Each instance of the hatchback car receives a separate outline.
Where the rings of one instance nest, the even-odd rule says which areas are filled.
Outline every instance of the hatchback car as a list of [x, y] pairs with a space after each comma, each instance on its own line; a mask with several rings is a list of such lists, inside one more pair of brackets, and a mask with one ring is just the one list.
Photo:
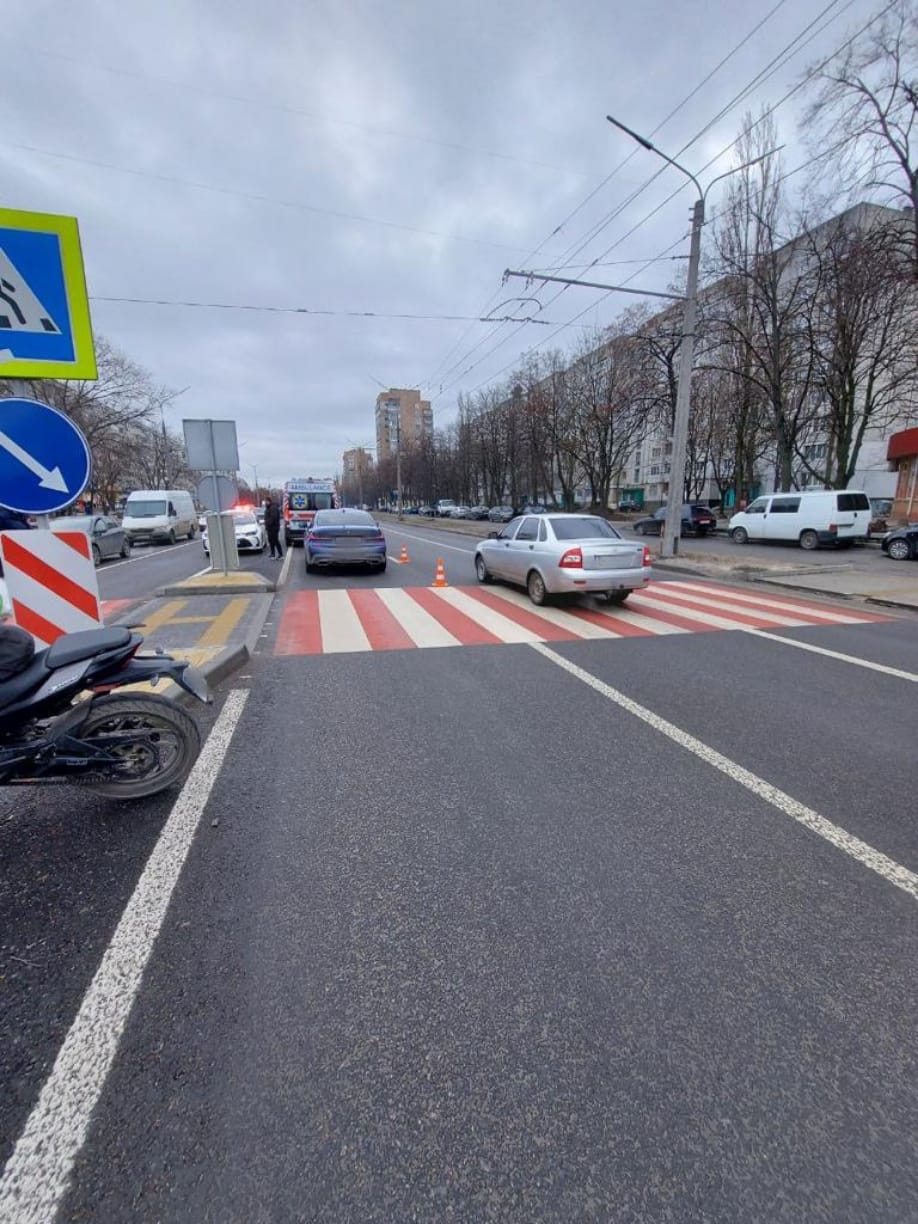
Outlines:
[[461, 504], [454, 507], [449, 513], [449, 517], [456, 519], [469, 519], [471, 516], [471, 510], [469, 506]]
[[130, 543], [123, 529], [110, 517], [99, 515], [88, 515], [84, 516], [68, 516], [51, 520], [51, 527], [54, 532], [82, 531], [89, 536], [92, 556], [95, 566], [100, 565], [104, 560], [119, 557], [126, 560], [130, 555]]
[[907, 526], [896, 529], [888, 533], [881, 541], [881, 548], [891, 559], [896, 560], [918, 559], [918, 523], [912, 523]]
[[381, 529], [371, 514], [358, 510], [347, 509], [343, 510], [324, 510], [316, 513], [305, 541], [305, 565], [307, 573], [313, 573], [318, 569], [341, 565], [363, 565], [385, 571], [387, 563], [386, 539]]
[[[708, 507], [698, 504], [687, 504], [682, 505], [681, 527], [680, 534], [693, 533], [703, 537], [710, 531], [716, 530], [717, 521], [715, 516]], [[652, 515], [637, 520], [633, 525], [633, 529], [636, 533], [644, 535], [662, 535], [668, 507], [663, 506]]]
[[[259, 522], [255, 514], [247, 512], [234, 512], [233, 517], [237, 552], [263, 552], [267, 542], [266, 532], [263, 524]], [[208, 532], [205, 527], [201, 537], [205, 554], [210, 555]]]
[[651, 555], [648, 546], [625, 540], [608, 521], [594, 515], [551, 513], [543, 515], [520, 516], [477, 545], [475, 553], [476, 577], [483, 583], [499, 578], [525, 587], [532, 602], [540, 607], [554, 595], [601, 594], [614, 604], [623, 604], [633, 590], [645, 587], [651, 576]]
[[513, 507], [506, 505], [499, 505], [489, 508], [487, 517], [490, 522], [504, 523], [510, 522], [514, 516]]

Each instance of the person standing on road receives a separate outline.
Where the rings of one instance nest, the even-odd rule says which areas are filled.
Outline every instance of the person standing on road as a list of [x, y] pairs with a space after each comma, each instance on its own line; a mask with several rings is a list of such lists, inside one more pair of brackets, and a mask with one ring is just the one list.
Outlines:
[[265, 501], [264, 521], [270, 552], [270, 557], [279, 559], [283, 557], [279, 534], [280, 530], [280, 514], [279, 509], [270, 496]]

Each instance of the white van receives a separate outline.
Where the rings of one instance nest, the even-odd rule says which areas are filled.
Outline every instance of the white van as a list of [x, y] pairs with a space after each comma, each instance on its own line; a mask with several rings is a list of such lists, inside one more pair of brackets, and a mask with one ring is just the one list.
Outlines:
[[191, 494], [184, 490], [137, 490], [128, 496], [123, 513], [122, 526], [131, 545], [142, 542], [175, 543], [178, 537], [194, 538], [197, 528], [197, 514]]
[[727, 528], [734, 542], [744, 544], [750, 541], [796, 541], [803, 549], [812, 550], [823, 544], [834, 544], [846, 547], [857, 540], [868, 540], [872, 513], [866, 492], [850, 490], [829, 490], [825, 491], [777, 493], [758, 497], [745, 510], [732, 515]]

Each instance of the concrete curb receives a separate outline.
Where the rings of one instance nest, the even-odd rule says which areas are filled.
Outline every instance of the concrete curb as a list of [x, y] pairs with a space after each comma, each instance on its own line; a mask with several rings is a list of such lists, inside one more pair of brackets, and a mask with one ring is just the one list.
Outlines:
[[157, 597], [166, 597], [204, 595], [220, 595], [229, 596], [243, 594], [274, 594], [277, 589], [277, 584], [268, 579], [262, 579], [258, 580], [252, 579], [244, 582], [220, 586], [186, 582], [171, 585], [157, 589], [156, 593]]

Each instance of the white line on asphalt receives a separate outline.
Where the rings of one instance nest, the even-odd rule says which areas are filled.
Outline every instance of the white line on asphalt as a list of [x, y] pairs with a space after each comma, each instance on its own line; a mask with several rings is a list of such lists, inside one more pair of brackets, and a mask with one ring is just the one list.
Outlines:
[[[157, 549], [152, 551], [143, 556], [133, 556], [128, 559], [118, 561], [113, 564], [104, 565], [100, 570], [100, 574], [108, 573], [119, 567], [151, 559], [154, 556], [168, 555]], [[189, 547], [193, 541], [187, 541], [184, 543], [171, 546], [170, 553], [176, 551]]]
[[442, 549], [459, 552], [468, 555], [474, 551], [474, 546], [471, 548], [460, 548], [456, 546], [431, 540], [429, 536], [418, 535], [392, 528], [387, 525], [384, 528], [384, 532], [400, 536], [404, 536], [405, 538], [426, 543], [436, 550]]
[[177, 880], [248, 697], [248, 690], [232, 690], [179, 796], [140, 877], [34, 1107], [0, 1179], [0, 1220], [14, 1224], [50, 1224], [65, 1193], [72, 1166], [85, 1140], [92, 1113], [101, 1094]]
[[541, 643], [534, 643], [530, 647], [629, 713], [633, 715], [791, 818], [918, 900], [918, 875], [911, 871], [758, 776], [628, 697]]
[[918, 674], [863, 659], [812, 644], [791, 639], [762, 630], [744, 627], [743, 631], [753, 636], [765, 638], [783, 645], [807, 651], [911, 682], [918, 682]]
[[290, 570], [292, 563], [292, 558], [293, 552], [292, 548], [289, 544], [286, 549], [284, 560], [280, 573], [278, 581], [278, 587], [285, 585], [288, 579]]

